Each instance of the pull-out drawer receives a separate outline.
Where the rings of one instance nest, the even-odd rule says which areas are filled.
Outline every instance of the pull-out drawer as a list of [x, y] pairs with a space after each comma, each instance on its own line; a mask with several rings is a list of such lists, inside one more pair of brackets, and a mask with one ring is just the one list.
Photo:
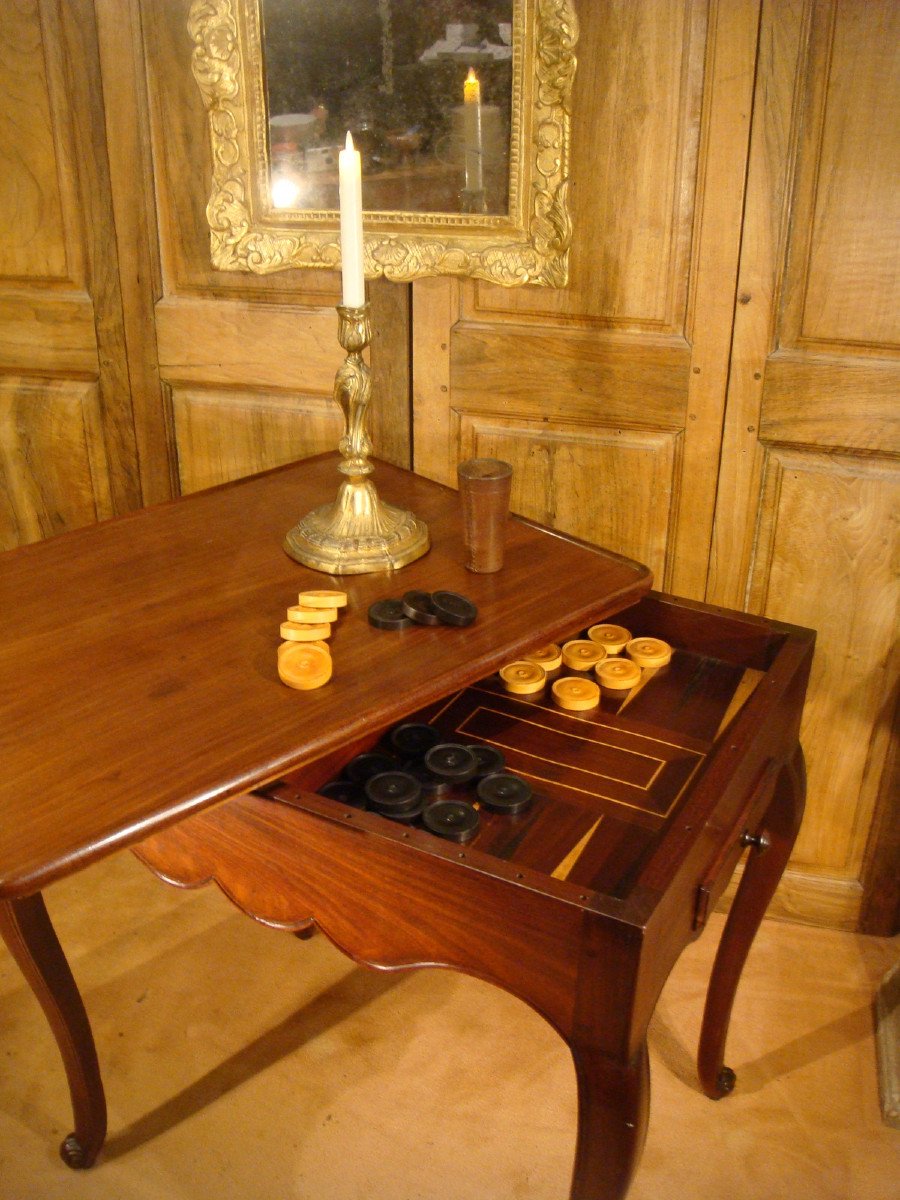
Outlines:
[[[677, 872], [688, 872], [697, 891], [693, 918], [698, 928], [723, 889], [770, 801], [778, 769], [796, 743], [800, 710], [796, 700], [805, 687], [813, 638], [809, 631], [654, 594], [614, 618], [637, 636], [662, 638], [674, 647], [669, 665], [644, 670], [633, 689], [615, 694], [604, 690], [597, 708], [568, 712], [554, 702], [549, 685], [531, 697], [509, 694], [496, 674], [409, 717], [438, 727], [443, 742], [491, 746], [503, 756], [506, 770], [527, 781], [534, 795], [526, 810], [514, 814], [492, 811], [479, 801], [473, 782], [451, 787], [440, 796], [472, 804], [479, 815], [477, 834], [466, 844], [466, 860], [485, 869], [514, 866], [526, 874], [532, 886], [567, 881], [596, 903], [601, 896], [617, 902], [666, 893]], [[348, 762], [362, 751], [380, 750], [399, 767], [408, 765], [385, 732], [319, 761], [264, 789], [270, 799], [339, 816], [374, 835], [397, 838], [397, 825], [384, 816], [317, 795], [323, 785], [342, 778]], [[411, 828], [417, 847], [438, 851], [439, 837], [424, 830], [422, 818], [404, 818], [405, 838]]]

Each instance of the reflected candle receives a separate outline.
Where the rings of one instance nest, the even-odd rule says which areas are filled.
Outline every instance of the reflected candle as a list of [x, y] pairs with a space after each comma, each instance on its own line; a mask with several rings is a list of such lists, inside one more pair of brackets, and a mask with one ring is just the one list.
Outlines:
[[470, 67], [464, 86], [465, 146], [465, 186], [468, 191], [480, 191], [483, 187], [482, 160], [482, 123], [480, 82], [475, 74], [474, 69]]
[[365, 293], [360, 153], [354, 148], [351, 132], [347, 131], [345, 148], [339, 152], [340, 239], [341, 246], [343, 306], [357, 308], [365, 304]]

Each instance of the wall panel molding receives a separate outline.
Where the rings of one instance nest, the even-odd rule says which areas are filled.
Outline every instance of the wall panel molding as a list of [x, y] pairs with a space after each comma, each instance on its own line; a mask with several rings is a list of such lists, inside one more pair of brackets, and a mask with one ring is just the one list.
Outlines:
[[885, 447], [900, 447], [900, 404], [898, 400], [898, 361], [886, 359], [814, 356], [797, 350], [776, 352], [767, 361], [759, 424], [759, 435], [766, 442], [826, 447], [855, 451], [884, 452]]
[[819, 635], [802, 735], [810, 759], [809, 788], [812, 803], [795, 851], [796, 863], [859, 879], [880, 774], [868, 766], [884, 760], [890, 730], [881, 718], [890, 701], [896, 669], [895, 639], [900, 615], [900, 581], [896, 559], [900, 536], [900, 466], [886, 457], [839, 455], [780, 446], [766, 448], [759, 525], [748, 590], [748, 608], [768, 616], [816, 628]]
[[231, 385], [243, 384], [249, 388], [282, 388], [331, 394], [336, 371], [345, 355], [337, 341], [337, 317], [332, 309], [295, 309], [286, 305], [275, 307], [238, 301], [222, 302], [214, 298], [172, 297], [156, 305], [157, 335], [161, 371], [167, 382]]
[[[314, 454], [334, 449], [342, 429], [340, 409], [328, 398], [304, 395], [181, 386], [172, 388], [172, 409], [179, 455], [179, 483], [183, 494], [237, 479]], [[340, 477], [335, 473], [335, 491]]]
[[[826, 927], [852, 932], [858, 928], [863, 897], [862, 888], [858, 881], [807, 872], [789, 867], [785, 872], [766, 913], [767, 918]], [[718, 911], [728, 911], [743, 873], [742, 865], [739, 866], [717, 906]]]
[[4, 99], [0, 112], [0, 239], [0, 277], [10, 280], [74, 284], [80, 255], [72, 255], [71, 212], [74, 207], [70, 175], [65, 165], [72, 155], [59, 152], [70, 140], [68, 107], [58, 102], [60, 63], [53, 35], [45, 37], [41, 18], [55, 25], [55, 13], [45, 5], [30, 1], [5, 5], [3, 16], [3, 35], [0, 39], [0, 86]]
[[101, 520], [113, 514], [97, 381], [47, 380], [7, 375], [0, 377], [0, 549], [7, 549]]
[[570, 255], [569, 285], [565, 290], [505, 289], [479, 284], [466, 288], [466, 317], [521, 321], [570, 322], [589, 328], [626, 329], [645, 334], [684, 334], [695, 193], [700, 115], [704, 81], [704, 50], [708, 6], [705, 0], [678, 0], [662, 5], [646, 0], [607, 0], [580, 14], [578, 64], [573, 93], [573, 172], [572, 215], [575, 234]]
[[24, 288], [15, 291], [3, 289], [0, 293], [0, 370], [15, 373], [43, 373], [98, 378], [99, 361], [95, 328], [94, 306], [90, 296], [83, 292], [69, 293], [47, 292]]
[[895, 113], [900, 103], [900, 7], [884, 0], [843, 5], [836, 0], [816, 0], [798, 150], [791, 246], [785, 280], [785, 302], [778, 344], [834, 353], [881, 354], [900, 345], [900, 277], [896, 263], [896, 232], [900, 224], [900, 190], [897, 186], [895, 124], [872, 115]]
[[456, 411], [458, 458], [495, 457], [513, 464], [513, 487], [511, 505], [513, 511], [596, 544], [615, 547], [617, 551], [650, 566], [659, 587], [665, 585], [666, 549], [680, 467], [681, 436], [675, 432], [584, 424], [547, 418], [537, 419], [518, 414]]
[[571, 418], [626, 425], [659, 426], [674, 430], [683, 427], [685, 395], [691, 350], [682, 339], [626, 341], [603, 338], [585, 330], [538, 331], [530, 327], [460, 323], [454, 327], [450, 348], [451, 387], [454, 403], [466, 408], [509, 404], [521, 412], [564, 413]]

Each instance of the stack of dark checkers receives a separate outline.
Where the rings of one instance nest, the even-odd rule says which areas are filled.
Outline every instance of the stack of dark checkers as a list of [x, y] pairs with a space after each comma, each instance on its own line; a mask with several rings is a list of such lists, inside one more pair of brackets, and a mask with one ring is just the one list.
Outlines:
[[503, 754], [493, 746], [478, 743], [466, 744], [444, 740], [440, 728], [426, 722], [407, 721], [391, 729], [382, 747], [357, 755], [345, 765], [341, 777], [320, 786], [319, 793], [355, 808], [366, 808], [396, 822], [415, 824], [439, 836], [458, 843], [469, 842], [480, 831], [480, 810], [512, 817], [526, 811], [532, 803], [532, 789], [525, 779], [507, 772]]
[[477, 617], [477, 608], [468, 598], [457, 593], [441, 590], [430, 592], [419, 590], [410, 590], [400, 599], [382, 599], [372, 604], [368, 611], [369, 623], [375, 628], [394, 631], [409, 628], [415, 625], [428, 626], [448, 625], [462, 628], [471, 625]]

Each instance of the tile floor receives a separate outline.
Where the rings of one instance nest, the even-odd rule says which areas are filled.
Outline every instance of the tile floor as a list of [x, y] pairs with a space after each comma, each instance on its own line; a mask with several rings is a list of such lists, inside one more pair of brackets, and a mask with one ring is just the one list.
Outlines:
[[[56, 1157], [56, 1145], [69, 1130], [67, 1093], [51, 1036], [4, 948], [0, 954], [0, 1200], [565, 1200], [574, 1141], [574, 1077], [566, 1049], [549, 1027], [522, 1003], [487, 985], [443, 970], [387, 975], [357, 968], [319, 935], [307, 943], [261, 927], [235, 912], [213, 887], [183, 893], [159, 883], [126, 852], [50, 889], [46, 898], [92, 1018], [109, 1100], [111, 1136], [96, 1168], [73, 1174]], [[728, 1061], [738, 1072], [738, 1089], [725, 1101], [711, 1103], [697, 1090], [692, 1063], [704, 988], [722, 919], [717, 916], [705, 936], [685, 953], [665, 988], [650, 1033], [653, 1087], [648, 1145], [629, 1200], [893, 1200], [900, 1198], [900, 1133], [880, 1123], [870, 998], [900, 950], [898, 943], [767, 921], [754, 949], [736, 1005]]]

